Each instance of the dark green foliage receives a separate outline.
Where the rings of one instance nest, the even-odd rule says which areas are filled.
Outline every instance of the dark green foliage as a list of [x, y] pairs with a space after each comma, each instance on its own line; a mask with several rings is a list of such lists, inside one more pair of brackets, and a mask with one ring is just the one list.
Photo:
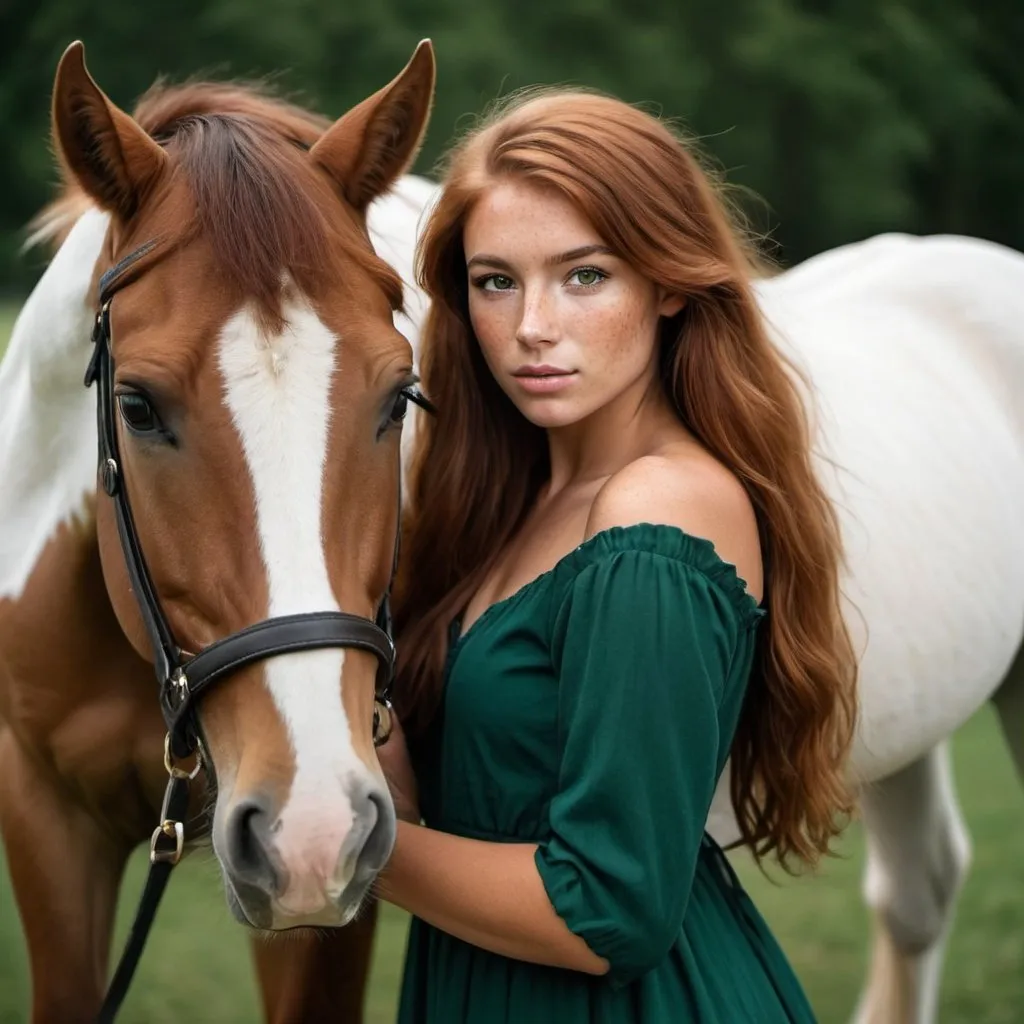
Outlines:
[[451, 0], [175, 0], [174, 4], [120, 0], [7, 0], [0, 21], [0, 145], [6, 167], [0, 201], [0, 290], [21, 291], [31, 283], [44, 257], [18, 254], [24, 223], [49, 196], [56, 177], [48, 136], [49, 94], [59, 53], [76, 37], [85, 41], [91, 70], [114, 101], [128, 108], [156, 77], [272, 75], [284, 91], [334, 117], [385, 83], [401, 68], [418, 39], [430, 35], [438, 50], [439, 78], [434, 120], [417, 170], [429, 174], [447, 143], [498, 95], [534, 83], [583, 83], [649, 105], [682, 122], [738, 186], [753, 227], [773, 238], [785, 263], [879, 231], [966, 232], [1024, 248], [1024, 205], [1019, 196], [1024, 163], [1024, 12], [1019, 0], [699, 0], [520, 0], [502, 5]]

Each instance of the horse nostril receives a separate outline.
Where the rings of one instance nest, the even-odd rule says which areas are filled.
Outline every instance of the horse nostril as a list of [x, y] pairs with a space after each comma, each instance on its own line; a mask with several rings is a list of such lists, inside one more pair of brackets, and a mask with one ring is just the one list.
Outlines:
[[364, 815], [373, 820], [373, 824], [358, 855], [358, 873], [375, 874], [383, 867], [391, 853], [395, 837], [395, 816], [393, 806], [383, 789], [372, 787], [365, 793]]
[[226, 829], [226, 858], [237, 879], [273, 895], [279, 891], [280, 875], [270, 854], [271, 844], [269, 836], [271, 817], [265, 802], [259, 798], [250, 798], [237, 804], [230, 813]]

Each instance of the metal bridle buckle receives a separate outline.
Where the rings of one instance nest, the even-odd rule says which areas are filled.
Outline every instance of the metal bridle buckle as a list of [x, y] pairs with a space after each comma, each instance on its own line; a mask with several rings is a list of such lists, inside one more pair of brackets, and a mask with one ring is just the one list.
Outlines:
[[178, 667], [171, 677], [171, 684], [177, 689], [179, 701], [184, 702], [189, 694], [189, 682], [186, 674], [183, 668]]
[[197, 752], [194, 766], [189, 772], [177, 767], [174, 763], [171, 751], [171, 735], [166, 733], [164, 745], [164, 765], [171, 780], [164, 798], [164, 804], [161, 814], [163, 819], [151, 836], [150, 849], [150, 864], [167, 863], [173, 866], [179, 862], [183, 853], [185, 839], [183, 822], [167, 817], [169, 811], [174, 802], [172, 795], [176, 787], [185, 786], [196, 778], [202, 766], [202, 760]]
[[373, 714], [373, 743], [375, 747], [383, 745], [389, 738], [393, 729], [393, 707], [388, 697], [376, 697]]
[[[150, 845], [150, 863], [164, 862], [175, 865], [181, 860], [184, 844], [184, 827], [182, 822], [178, 821], [165, 820], [153, 832]], [[170, 849], [158, 849], [158, 843], [165, 838], [173, 839], [174, 844]]]
[[202, 766], [202, 761], [197, 750], [195, 764], [191, 771], [186, 771], [179, 768], [174, 764], [170, 748], [171, 738], [170, 733], [165, 734], [164, 751], [164, 765], [168, 775], [174, 778], [183, 779], [189, 781], [193, 781], [197, 776]]

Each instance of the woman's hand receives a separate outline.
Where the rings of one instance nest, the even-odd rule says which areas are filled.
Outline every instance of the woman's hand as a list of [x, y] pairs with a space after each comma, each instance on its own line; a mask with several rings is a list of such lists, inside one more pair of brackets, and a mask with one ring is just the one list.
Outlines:
[[376, 748], [378, 759], [388, 785], [395, 807], [396, 814], [399, 819], [416, 824], [420, 822], [417, 781], [412, 769], [403, 730], [397, 715], [391, 710], [392, 726], [388, 739]]

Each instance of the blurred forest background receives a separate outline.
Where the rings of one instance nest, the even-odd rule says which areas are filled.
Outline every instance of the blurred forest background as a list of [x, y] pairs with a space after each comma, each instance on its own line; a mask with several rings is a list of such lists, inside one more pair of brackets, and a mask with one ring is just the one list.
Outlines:
[[83, 39], [91, 71], [114, 101], [128, 109], [157, 76], [274, 77], [282, 91], [334, 117], [397, 74], [421, 37], [435, 40], [439, 64], [438, 96], [429, 136], [416, 170], [430, 175], [438, 157], [466, 119], [508, 90], [528, 84], [570, 82], [600, 88], [682, 120], [742, 193], [753, 228], [771, 237], [776, 258], [789, 265], [822, 250], [881, 231], [958, 232], [989, 238], [1024, 250], [1024, 3], [1020, 0], [523, 0], [509, 3], [470, 3], [462, 0], [143, 0], [1, 0], [0, 5], [0, 140], [5, 186], [0, 192], [0, 291], [24, 295], [41, 269], [43, 254], [19, 255], [24, 224], [49, 196], [56, 177], [48, 140], [49, 99], [56, 62], [68, 42]]

